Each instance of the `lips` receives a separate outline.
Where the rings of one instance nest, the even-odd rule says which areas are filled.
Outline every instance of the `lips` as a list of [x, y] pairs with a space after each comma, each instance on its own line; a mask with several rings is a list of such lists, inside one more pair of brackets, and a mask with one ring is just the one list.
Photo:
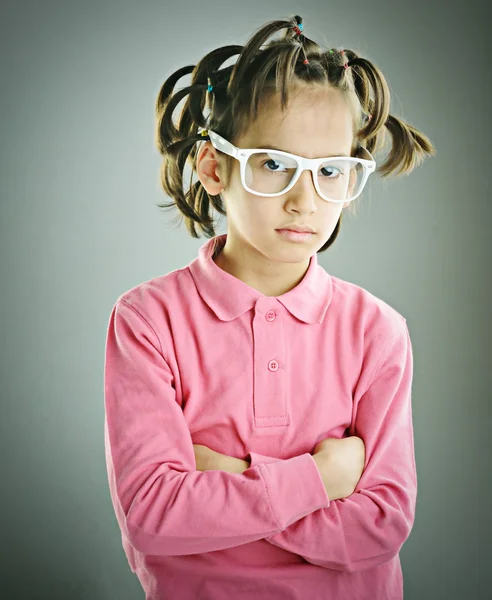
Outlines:
[[311, 232], [303, 232], [295, 231], [288, 229], [283, 229], [281, 230], [277, 230], [280, 236], [289, 241], [295, 243], [304, 243], [310, 240], [315, 234]]
[[298, 233], [314, 233], [314, 231], [310, 228], [306, 226], [307, 227], [286, 226], [288, 227], [281, 228], [277, 230], [281, 231], [283, 230], [288, 231], [292, 231]]

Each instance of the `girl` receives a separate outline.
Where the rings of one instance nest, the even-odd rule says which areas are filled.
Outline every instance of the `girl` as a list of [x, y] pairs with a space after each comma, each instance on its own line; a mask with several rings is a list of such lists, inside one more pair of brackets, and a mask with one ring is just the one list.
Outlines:
[[[191, 236], [198, 237], [197, 228], [209, 238], [189, 265], [141, 284], [121, 295], [113, 308], [108, 327], [105, 368], [105, 444], [110, 491], [128, 561], [150, 600], [305, 600], [398, 600], [404, 596], [399, 552], [414, 524], [417, 487], [411, 404], [413, 352], [405, 317], [364, 289], [327, 273], [317, 262], [317, 254], [330, 248], [339, 233], [343, 209], [354, 206], [376, 165], [372, 154], [383, 145], [385, 129], [393, 139], [387, 160], [376, 169], [382, 176], [409, 172], [435, 149], [425, 135], [389, 113], [390, 95], [384, 76], [372, 62], [351, 50], [324, 50], [304, 35], [301, 17], [267, 23], [243, 46], [224, 46], [209, 53], [196, 65], [180, 68], [162, 86], [157, 101], [157, 145], [163, 157], [161, 184], [172, 202], [184, 219]], [[216, 236], [212, 210], [227, 216], [227, 234]], [[178, 79], [191, 72], [191, 85], [174, 92]], [[184, 167], [191, 167], [190, 188], [185, 190]], [[187, 95], [176, 123], [172, 113]], [[232, 66], [221, 65], [236, 54], [239, 60]]]

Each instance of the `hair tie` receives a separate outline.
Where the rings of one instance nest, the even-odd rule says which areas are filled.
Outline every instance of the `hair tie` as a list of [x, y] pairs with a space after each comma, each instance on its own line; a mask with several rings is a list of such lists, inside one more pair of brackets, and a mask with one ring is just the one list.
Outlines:
[[301, 33], [303, 29], [303, 24], [301, 23], [293, 27], [293, 29], [297, 35], [301, 35]]
[[[300, 23], [299, 24], [293, 27], [292, 28], [297, 35], [301, 35], [301, 33], [303, 29], [303, 25], [304, 24]], [[303, 62], [304, 65], [309, 64], [309, 61], [306, 56]]]
[[213, 90], [213, 85], [209, 84], [207, 88], [208, 93], [209, 92]]

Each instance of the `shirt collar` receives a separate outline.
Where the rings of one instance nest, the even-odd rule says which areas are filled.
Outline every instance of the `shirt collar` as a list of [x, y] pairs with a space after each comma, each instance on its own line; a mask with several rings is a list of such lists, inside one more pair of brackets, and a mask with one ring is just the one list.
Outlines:
[[[199, 294], [220, 320], [225, 321], [233, 320], [255, 306], [258, 299], [265, 297], [262, 293], [220, 268], [213, 260], [214, 253], [219, 251], [225, 244], [228, 234], [223, 234], [212, 238], [202, 245], [196, 258], [188, 265]], [[304, 277], [296, 287], [276, 298], [293, 316], [306, 323], [322, 322], [332, 297], [333, 291], [333, 285], [331, 277], [318, 263], [316, 253], [311, 257], [308, 269]]]

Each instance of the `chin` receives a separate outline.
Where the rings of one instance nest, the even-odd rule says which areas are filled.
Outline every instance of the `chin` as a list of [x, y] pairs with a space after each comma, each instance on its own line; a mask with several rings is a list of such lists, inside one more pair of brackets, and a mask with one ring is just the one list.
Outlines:
[[279, 262], [292, 263], [294, 264], [304, 262], [317, 252], [317, 247], [311, 244], [292, 243], [290, 244], [284, 244], [284, 247], [276, 246], [270, 249], [264, 254], [268, 257]]

